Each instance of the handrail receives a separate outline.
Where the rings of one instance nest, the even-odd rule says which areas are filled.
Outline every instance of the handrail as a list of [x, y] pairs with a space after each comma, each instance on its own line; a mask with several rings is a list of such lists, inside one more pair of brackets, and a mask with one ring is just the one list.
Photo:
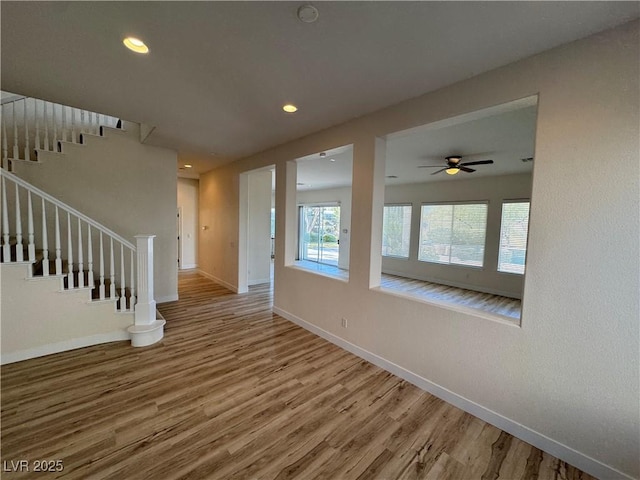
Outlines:
[[17, 94], [13, 94], [8, 92], [2, 92], [5, 93], [9, 93], [10, 96], [4, 98], [0, 100], [0, 105], [4, 105], [10, 103], [22, 100], [26, 98], [28, 98]]
[[47, 193], [18, 177], [14, 174], [3, 169], [0, 169], [0, 175], [37, 195], [87, 223], [108, 235], [133, 251], [136, 252], [136, 246], [119, 235], [101, 224], [64, 203]]

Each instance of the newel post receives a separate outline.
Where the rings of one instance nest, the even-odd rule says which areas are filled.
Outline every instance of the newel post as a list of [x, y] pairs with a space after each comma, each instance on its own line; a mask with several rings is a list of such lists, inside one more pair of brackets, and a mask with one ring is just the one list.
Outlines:
[[138, 274], [137, 283], [137, 289], [138, 295], [135, 307], [135, 325], [149, 325], [156, 321], [156, 303], [154, 299], [153, 241], [156, 235], [136, 235], [137, 249], [137, 270]]
[[137, 269], [137, 300], [134, 311], [134, 324], [127, 329], [130, 335], [132, 347], [142, 347], [151, 345], [158, 342], [163, 338], [165, 321], [162, 317], [157, 318], [156, 303], [154, 299], [153, 245], [154, 235], [136, 235]]

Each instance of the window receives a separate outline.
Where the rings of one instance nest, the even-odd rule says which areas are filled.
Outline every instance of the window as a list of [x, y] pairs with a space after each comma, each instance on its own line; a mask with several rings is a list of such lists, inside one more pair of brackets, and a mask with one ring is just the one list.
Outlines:
[[389, 205], [384, 207], [383, 218], [382, 251], [382, 255], [385, 256], [407, 258], [409, 257], [411, 222], [412, 205]]
[[421, 211], [420, 244], [418, 255], [419, 260], [428, 262], [483, 267], [487, 212], [487, 203], [476, 203], [474, 204], [431, 204], [423, 205]]
[[530, 201], [519, 201], [517, 202], [505, 202], [502, 206], [502, 211], [498, 267], [498, 271], [507, 273], [524, 274], [527, 244]]

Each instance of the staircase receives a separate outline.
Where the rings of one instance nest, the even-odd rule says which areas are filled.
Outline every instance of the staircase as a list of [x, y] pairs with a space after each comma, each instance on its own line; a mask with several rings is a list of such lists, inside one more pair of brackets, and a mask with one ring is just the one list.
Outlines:
[[[26, 180], [42, 174], [51, 175], [47, 168], [39, 170], [43, 156], [64, 155], [65, 149], [84, 144], [89, 137], [102, 137], [106, 130], [126, 134], [118, 120], [111, 117], [35, 99], [19, 98], [6, 101], [3, 93], [2, 116], [2, 167], [0, 171], [1, 205], [0, 292], [1, 296], [2, 346], [1, 364], [105, 342], [130, 339], [133, 346], [152, 345], [163, 337], [164, 321], [156, 311], [153, 290], [153, 235], [137, 235], [135, 244]], [[135, 124], [131, 124], [131, 130], [140, 135]]]
[[35, 160], [40, 151], [52, 151], [61, 152], [62, 142], [78, 144], [82, 144], [86, 135], [102, 135], [104, 127], [121, 128], [121, 121], [114, 117], [54, 103], [38, 99], [21, 96], [2, 91], [2, 169], [11, 170], [11, 160]]

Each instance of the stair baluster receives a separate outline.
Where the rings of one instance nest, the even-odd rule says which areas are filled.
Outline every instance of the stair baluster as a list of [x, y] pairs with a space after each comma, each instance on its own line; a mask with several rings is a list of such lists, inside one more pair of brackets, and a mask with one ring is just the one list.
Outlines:
[[81, 225], [81, 221], [78, 217], [78, 268], [79, 272], [78, 279], [78, 288], [84, 288], [84, 272], [83, 251], [82, 232]]
[[17, 159], [19, 158], [18, 135], [18, 127], [16, 105], [15, 100], [12, 104], [12, 110], [13, 132], [14, 132], [13, 137], [14, 141], [13, 148], [13, 158]]
[[[55, 146], [57, 142], [57, 130], [56, 109], [56, 104], [52, 102], [51, 106], [52, 112], [53, 134], [53, 138], [51, 150], [55, 150]], [[47, 150], [49, 150], [49, 146], [47, 143]]]
[[43, 270], [43, 276], [49, 276], [49, 261], [48, 238], [45, 203], [44, 198], [41, 199], [42, 205], [42, 232], [43, 237], [42, 241], [43, 249], [43, 264], [42, 262]]
[[[62, 108], [62, 141], [67, 141], [67, 107], [63, 105]], [[54, 150], [56, 150], [57, 147], [54, 146]]]
[[2, 112], [2, 167], [7, 171], [9, 167], [8, 162], [8, 150], [7, 133], [6, 128], [7, 116], [3, 107]]
[[[43, 149], [49, 151], [49, 137], [48, 116], [48, 105], [47, 105], [49, 102], [44, 101], [44, 142]], [[36, 115], [36, 120], [37, 118], [37, 113]]]
[[73, 253], [72, 238], [71, 219], [70, 214], [71, 213], [67, 212], [67, 228], [68, 248], [67, 252], [68, 256], [68, 288], [71, 289], [75, 286], [74, 282], [73, 269]]
[[88, 114], [88, 122], [89, 124], [88, 129], [89, 133], [93, 134], [94, 133], [93, 116], [93, 112], [89, 111]]
[[6, 178], [2, 177], [2, 224], [3, 246], [3, 262], [7, 263], [11, 262], [11, 253], [10, 240], [8, 211], [6, 191], [6, 184], [5, 179]]
[[[36, 149], [39, 149], [41, 144], [40, 141], [40, 129], [38, 111], [38, 102], [37, 98], [34, 102], [35, 124], [35, 138], [34, 140]], [[44, 103], [44, 113], [45, 129], [46, 127], [46, 102], [42, 102]]]
[[104, 260], [103, 237], [102, 232], [100, 232], [100, 243], [99, 241], [100, 249], [100, 277], [99, 296], [100, 300], [105, 300], [105, 281]]
[[16, 261], [20, 262], [24, 261], [23, 245], [22, 228], [22, 222], [20, 204], [19, 189], [17, 185], [15, 187], [15, 199], [16, 221]]
[[115, 277], [114, 247], [113, 249], [113, 238], [110, 238], [110, 291], [109, 298], [113, 300], [116, 296]]
[[92, 242], [91, 227], [89, 223], [87, 223], [87, 238], [88, 260], [88, 279], [89, 285], [93, 290], [95, 286], [94, 276], [93, 269], [93, 263]]
[[[28, 254], [29, 262], [35, 262], [35, 241], [34, 226], [33, 215], [32, 202], [31, 191], [27, 190], [28, 226], [28, 233], [27, 231], [28, 239]], [[31, 268], [28, 272], [32, 273]]]
[[26, 98], [22, 101], [24, 102], [23, 107], [24, 105], [23, 111], [24, 119], [23, 117], [24, 125], [25, 140], [24, 155], [24, 160], [31, 160], [30, 150], [29, 143], [29, 135], [27, 111], [27, 100]]
[[73, 143], [77, 143], [76, 140], [76, 129], [75, 112], [75, 108], [71, 107], [71, 142]]
[[132, 311], [134, 310], [134, 306], [136, 302], [135, 293], [135, 286], [134, 253], [132, 249], [130, 252], [130, 277], [131, 281], [130, 294], [130, 310]]
[[85, 110], [80, 109], [80, 134], [82, 134], [86, 132], [85, 123]]
[[125, 282], [126, 275], [125, 274], [124, 251], [124, 247], [121, 243], [120, 256], [121, 264], [120, 269], [121, 267], [121, 290], [120, 307], [120, 311], [127, 311], [126, 297], [125, 293], [126, 289]]
[[61, 250], [60, 231], [60, 227], [58, 207], [56, 205], [55, 210], [55, 250], [56, 254], [55, 267], [55, 275], [63, 275], [62, 268]]

